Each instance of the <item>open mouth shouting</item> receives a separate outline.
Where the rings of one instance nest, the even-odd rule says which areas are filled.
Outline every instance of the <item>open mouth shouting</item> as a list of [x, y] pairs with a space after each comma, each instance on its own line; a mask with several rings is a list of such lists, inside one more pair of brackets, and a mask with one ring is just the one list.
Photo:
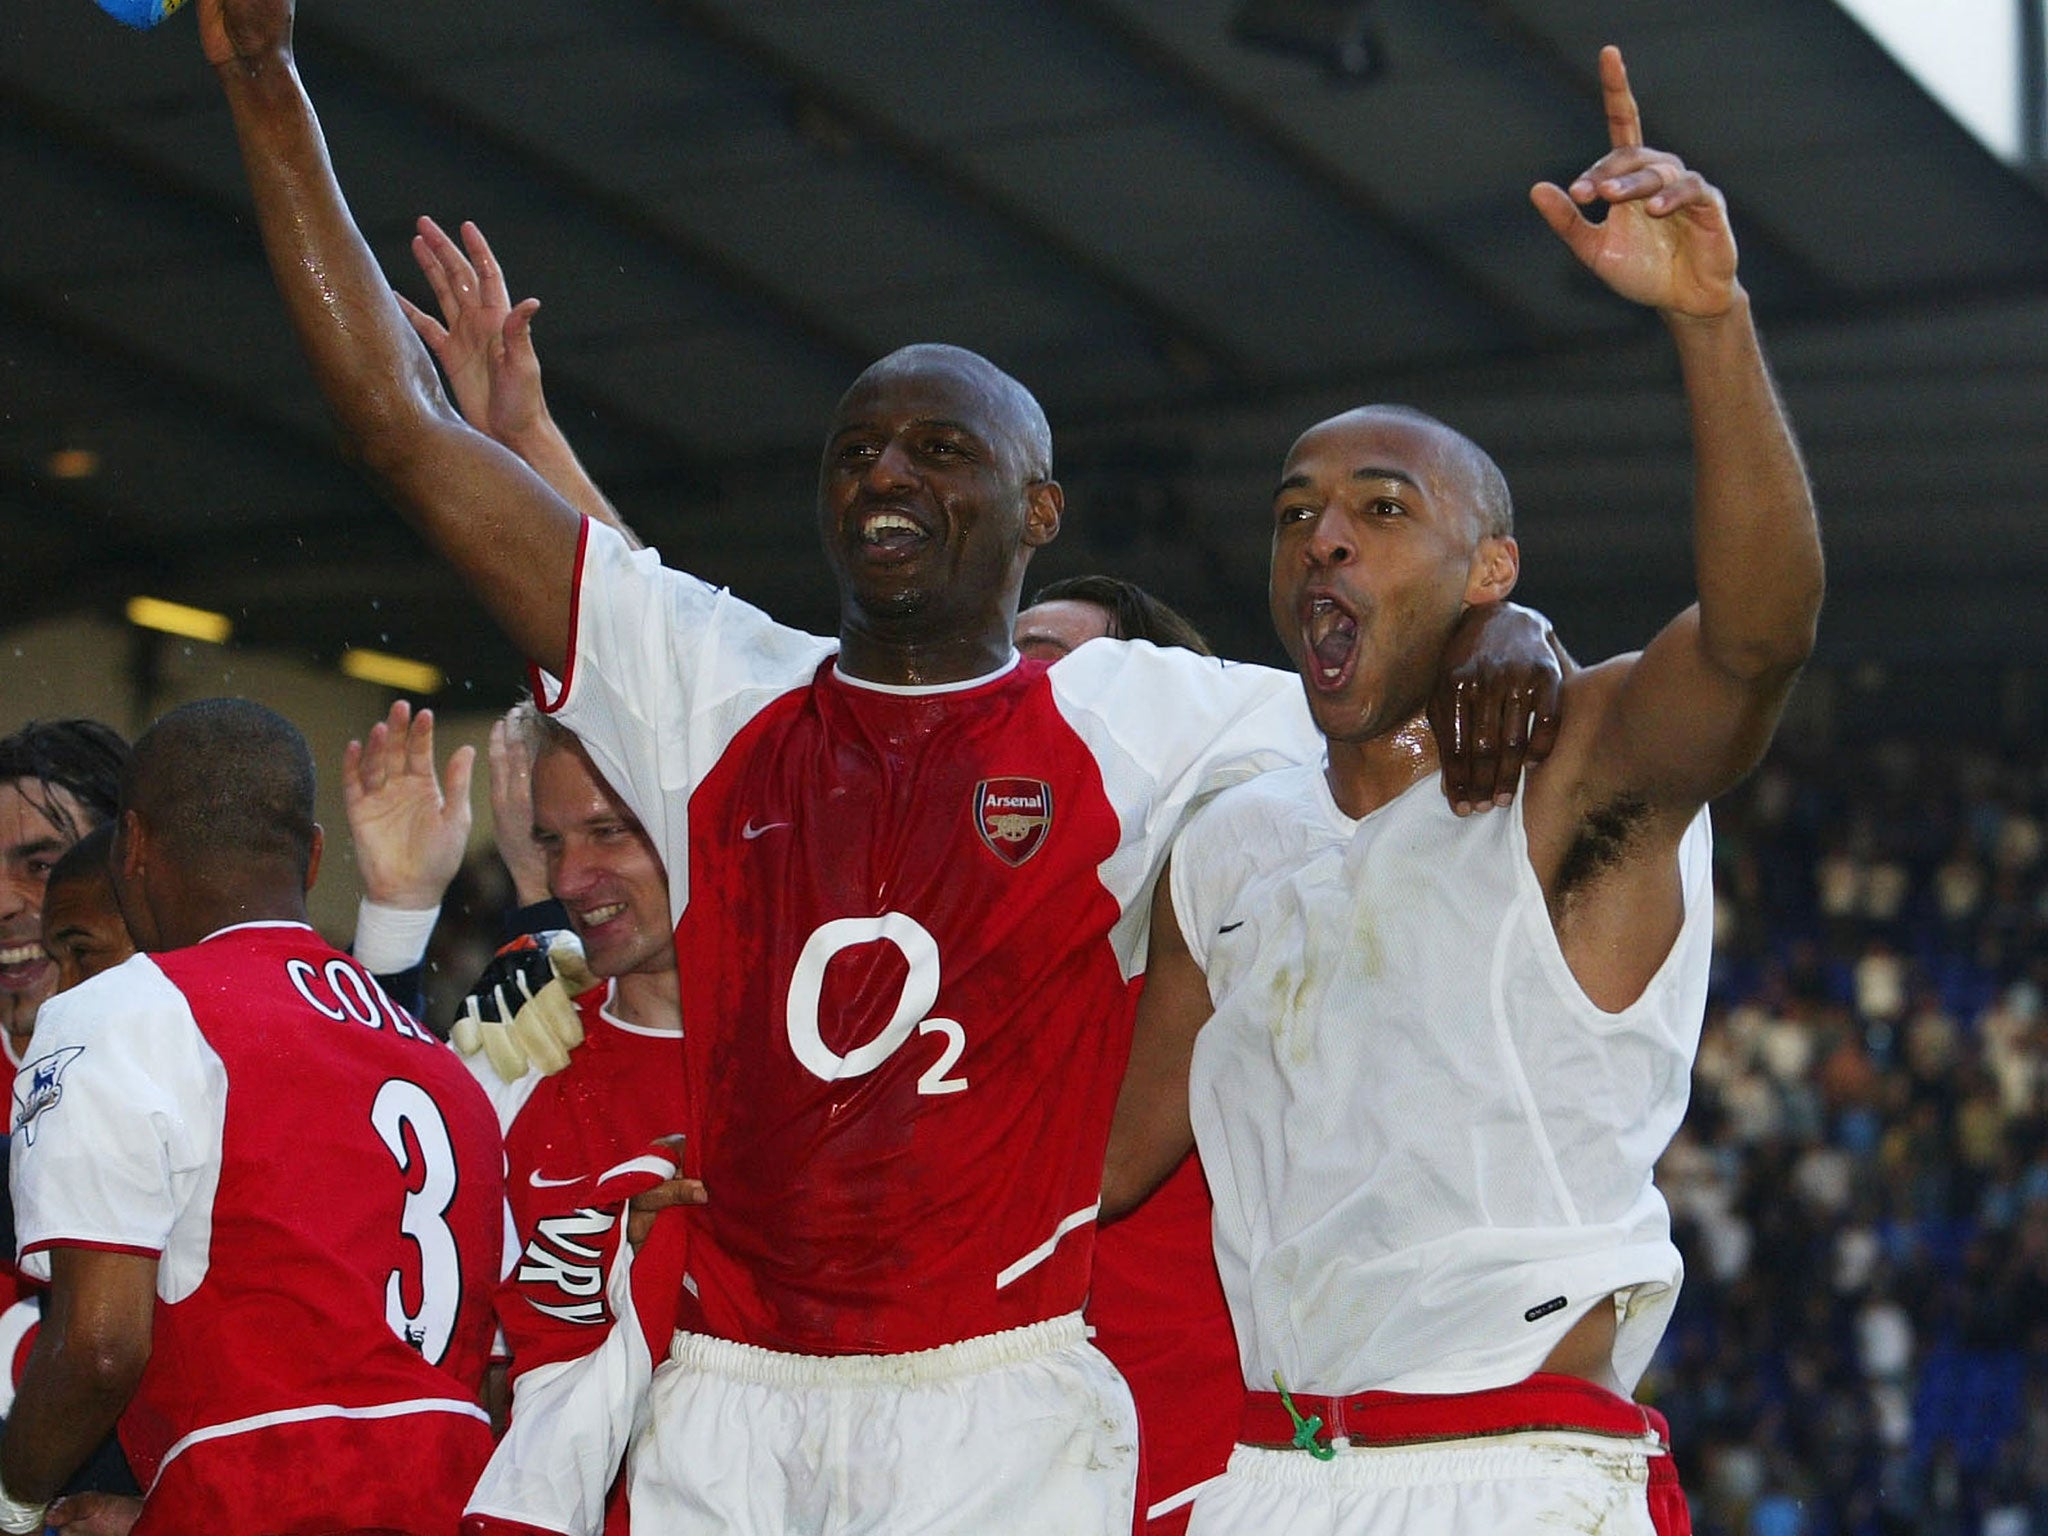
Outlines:
[[1300, 619], [1307, 678], [1319, 690], [1332, 692], [1342, 689], [1349, 680], [1355, 665], [1359, 634], [1359, 620], [1344, 601], [1328, 591], [1309, 591], [1303, 597]]

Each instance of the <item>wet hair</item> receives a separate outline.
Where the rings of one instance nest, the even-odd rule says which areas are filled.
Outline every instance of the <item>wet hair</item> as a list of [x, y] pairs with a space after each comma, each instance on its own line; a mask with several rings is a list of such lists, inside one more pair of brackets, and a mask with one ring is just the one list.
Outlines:
[[1215, 654], [1195, 625], [1176, 610], [1131, 581], [1107, 575], [1090, 574], [1056, 580], [1040, 588], [1031, 598], [1028, 607], [1054, 601], [1081, 601], [1105, 610], [1110, 616], [1110, 636], [1121, 639], [1146, 641], [1163, 648], [1184, 648], [1204, 657]]
[[1472, 503], [1482, 537], [1508, 537], [1514, 534], [1513, 504], [1506, 478], [1490, 455], [1466, 435], [1426, 412], [1401, 404], [1376, 404], [1360, 408], [1356, 414], [1368, 414], [1405, 420], [1432, 427], [1445, 437], [1466, 472], [1472, 495]]
[[541, 710], [530, 695], [524, 695], [512, 706], [506, 717], [511, 730], [527, 749], [534, 762], [548, 752], [567, 749], [582, 750], [580, 738], [552, 715]]
[[49, 890], [73, 882], [99, 881], [111, 887], [110, 858], [116, 828], [113, 820], [107, 820], [87, 833], [61, 855], [52, 867], [46, 883]]
[[916, 343], [898, 349], [869, 366], [849, 389], [848, 395], [871, 377], [882, 374], [942, 368], [965, 375], [988, 392], [998, 404], [1000, 415], [991, 425], [1003, 431], [1018, 454], [1020, 468], [1027, 483], [1044, 482], [1052, 478], [1052, 436], [1049, 423], [1038, 401], [1023, 384], [981, 355], [967, 349], [943, 343]]
[[137, 812], [169, 859], [190, 870], [272, 863], [289, 868], [301, 877], [310, 866], [315, 836], [315, 769], [310, 749], [298, 729], [277, 712], [244, 699], [214, 698], [183, 705], [160, 718], [138, 739], [121, 787], [120, 810]]
[[[121, 777], [130, 760], [131, 750], [120, 734], [98, 720], [77, 718], [30, 722], [0, 740], [0, 781], [35, 781], [44, 790], [44, 813], [63, 833], [74, 836], [113, 819], [118, 803]], [[67, 790], [90, 819], [87, 827], [72, 826], [66, 810], [48, 793], [53, 787]]]

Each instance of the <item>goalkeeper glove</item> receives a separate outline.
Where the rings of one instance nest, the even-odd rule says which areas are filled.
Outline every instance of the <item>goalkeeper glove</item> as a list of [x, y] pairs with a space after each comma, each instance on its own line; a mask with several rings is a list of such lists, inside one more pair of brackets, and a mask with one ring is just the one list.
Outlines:
[[499, 1077], [510, 1084], [534, 1069], [551, 1076], [568, 1065], [570, 1051], [585, 1038], [575, 998], [598, 984], [573, 931], [556, 930], [515, 939], [499, 950], [466, 999], [451, 1031], [451, 1040], [465, 1056], [482, 1051]]

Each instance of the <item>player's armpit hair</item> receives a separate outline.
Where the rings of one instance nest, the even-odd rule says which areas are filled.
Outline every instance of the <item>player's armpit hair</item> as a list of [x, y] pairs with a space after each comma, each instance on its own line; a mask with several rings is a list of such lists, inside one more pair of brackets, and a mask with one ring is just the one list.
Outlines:
[[1559, 900], [1621, 863], [1648, 820], [1651, 806], [1641, 794], [1623, 794], [1585, 813], [1559, 866], [1552, 900]]

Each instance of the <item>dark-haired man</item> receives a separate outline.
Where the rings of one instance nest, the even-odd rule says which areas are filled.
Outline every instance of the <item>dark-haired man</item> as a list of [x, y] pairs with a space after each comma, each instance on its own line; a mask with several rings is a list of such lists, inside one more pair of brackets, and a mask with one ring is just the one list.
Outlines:
[[1030, 659], [1056, 660], [1089, 640], [1102, 637], [1145, 641], [1162, 647], [1179, 647], [1203, 656], [1215, 654], [1194, 623], [1133, 581], [1101, 574], [1089, 574], [1056, 580], [1040, 588], [1017, 617], [1016, 644], [1019, 653]]
[[525, 1443], [516, 1420], [473, 1506], [481, 1518], [588, 1531], [651, 1374], [651, 1427], [634, 1443], [633, 1515], [669, 1531], [835, 1528], [1109, 1531], [1130, 1524], [1137, 1447], [1128, 1396], [1081, 1324], [1106, 1131], [1144, 947], [1145, 893], [1189, 804], [1229, 780], [1318, 750], [1292, 679], [1144, 646], [1092, 646], [1051, 668], [1017, 660], [1011, 631], [1028, 560], [1057, 534], [1063, 505], [1045, 417], [1027, 390], [984, 358], [951, 346], [906, 347], [866, 369], [838, 403], [820, 464], [816, 524], [841, 597], [837, 641], [791, 631], [597, 526], [455, 413], [346, 209], [295, 70], [286, 0], [201, 0], [200, 32], [233, 114], [273, 272], [322, 390], [369, 471], [551, 680], [539, 687], [646, 829], [668, 870], [685, 1023], [686, 1173], [703, 1178], [712, 1202], [687, 1214], [688, 1258], [667, 1296], [691, 1324], [671, 1341], [663, 1319], [635, 1311], [576, 1380], [606, 1399], [585, 1443], [559, 1432]]
[[1813, 641], [1823, 584], [1817, 523], [1800, 459], [1763, 363], [1721, 195], [1673, 156], [1647, 148], [1618, 49], [1599, 60], [1612, 148], [1567, 189], [1542, 183], [1532, 197], [1548, 224], [1619, 295], [1659, 311], [1676, 346], [1692, 415], [1696, 477], [1692, 536], [1699, 597], [1643, 649], [1574, 674], [1556, 751], [1530, 772], [1512, 814], [1464, 821], [1448, 814], [1431, 786], [1439, 747], [1424, 714], [1445, 641], [1467, 607], [1504, 600], [1520, 572], [1505, 478], [1477, 444], [1407, 407], [1367, 406], [1310, 427], [1289, 452], [1272, 506], [1271, 616], [1329, 745], [1326, 759], [1227, 790], [1190, 822], [1155, 893], [1152, 960], [1109, 1159], [1105, 1207], [1125, 1204], [1198, 1142], [1217, 1198], [1216, 1249], [1251, 1397], [1227, 1474], [1196, 1499], [1191, 1533], [1285, 1531], [1341, 1536], [1528, 1531], [1684, 1532], [1687, 1521], [1661, 1418], [1630, 1399], [1668, 1318], [1682, 1270], [1653, 1166], [1683, 1115], [1706, 991], [1714, 901], [1706, 804], [1757, 762]]
[[5, 1027], [5, 1062], [0, 1067], [0, 1089], [8, 1086], [32, 1034], [39, 1007], [58, 988], [57, 970], [40, 945], [42, 896], [53, 864], [80, 837], [111, 818], [128, 749], [120, 734], [90, 718], [29, 722], [0, 741], [0, 1027]]
[[143, 953], [50, 1002], [15, 1101], [12, 1184], [23, 1267], [50, 1284], [46, 1313], [0, 1445], [0, 1530], [40, 1530], [44, 1503], [117, 1418], [148, 1493], [137, 1532], [377, 1531], [446, 1533], [491, 1442], [477, 1394], [489, 1345], [489, 1298], [503, 1250], [499, 1140], [488, 1103], [451, 1052], [396, 1007], [366, 969], [318, 939], [304, 908], [319, 856], [311, 758], [297, 730], [273, 712], [239, 700], [207, 700], [172, 711], [141, 737], [123, 779], [112, 867], [117, 902]]

